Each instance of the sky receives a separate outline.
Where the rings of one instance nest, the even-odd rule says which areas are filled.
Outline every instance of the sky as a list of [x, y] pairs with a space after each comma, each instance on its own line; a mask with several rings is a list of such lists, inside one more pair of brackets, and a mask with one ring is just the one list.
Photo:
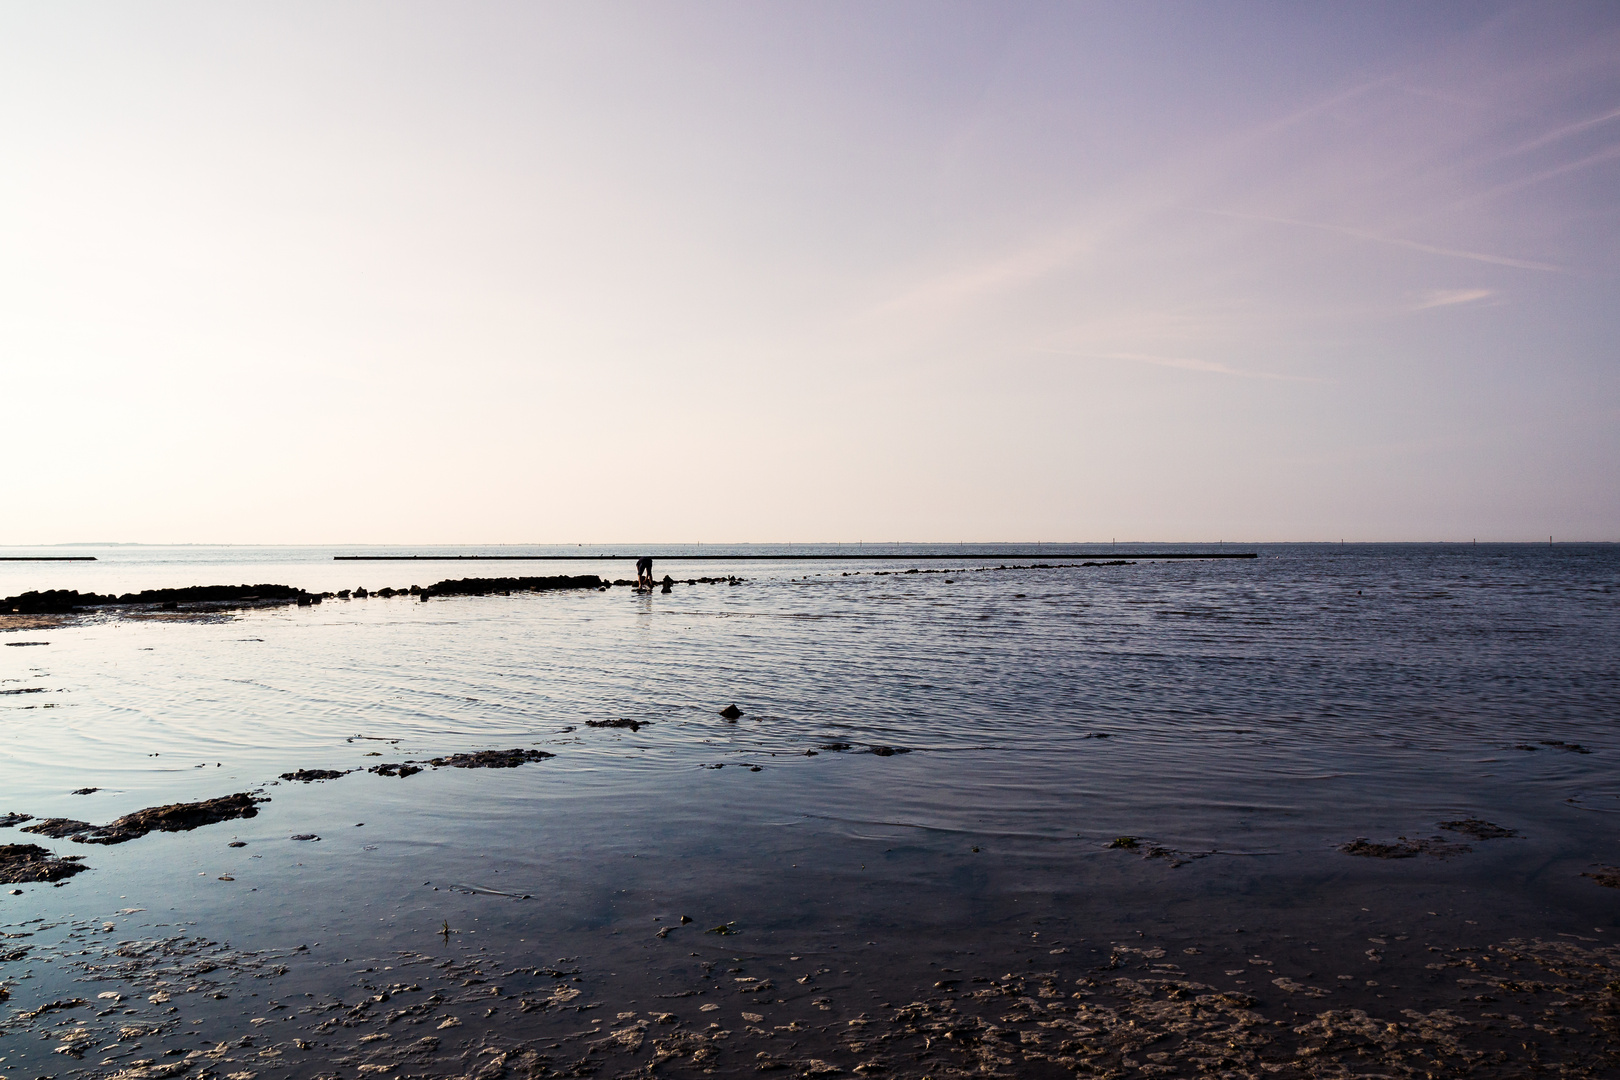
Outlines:
[[1620, 7], [1611, 3], [875, 3], [81, 2], [0, 2], [0, 543], [441, 543], [933, 541], [1620, 540]]

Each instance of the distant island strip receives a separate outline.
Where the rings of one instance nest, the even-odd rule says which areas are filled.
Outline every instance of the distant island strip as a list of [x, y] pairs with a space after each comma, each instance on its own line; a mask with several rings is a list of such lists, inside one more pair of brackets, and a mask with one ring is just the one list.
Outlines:
[[[1213, 559], [1255, 559], [1259, 555], [1253, 552], [1153, 553], [1123, 552], [1093, 553], [1068, 553], [1048, 552], [976, 554], [959, 552], [912, 554], [901, 553], [771, 554], [698, 554], [654, 553], [649, 557], [662, 561], [712, 560], [721, 561], [864, 561], [967, 560], [1052, 559], [1127, 557], [1134, 560]], [[364, 555], [334, 556], [334, 561], [598, 561], [638, 558], [635, 554], [577, 555]]]
[[0, 562], [55, 562], [78, 561], [98, 561], [96, 556], [0, 556]]

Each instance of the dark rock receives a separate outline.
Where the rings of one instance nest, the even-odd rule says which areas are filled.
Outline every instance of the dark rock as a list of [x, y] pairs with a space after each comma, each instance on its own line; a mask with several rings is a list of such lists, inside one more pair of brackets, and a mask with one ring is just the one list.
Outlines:
[[368, 598], [370, 594], [368, 592], [364, 587], [358, 587], [353, 592], [353, 596], [358, 599], [363, 599]]
[[1573, 753], [1582, 754], [1591, 754], [1593, 751], [1578, 744], [1566, 742], [1559, 740], [1540, 740], [1541, 745], [1565, 750]]
[[1509, 838], [1519, 836], [1515, 830], [1490, 823], [1477, 818], [1470, 818], [1439, 823], [1439, 827], [1448, 831], [1462, 833], [1480, 841], [1502, 838]]
[[1194, 860], [1208, 857], [1212, 852], [1193, 853], [1180, 851], [1153, 844], [1146, 853], [1143, 859], [1158, 859], [1166, 861], [1173, 868], [1178, 868]]
[[538, 761], [554, 757], [553, 753], [531, 749], [512, 749], [483, 751], [472, 753], [462, 753], [431, 759], [429, 763], [437, 767], [472, 768], [512, 768], [528, 762]]
[[1133, 850], [1139, 847], [1139, 839], [1133, 836], [1119, 836], [1107, 845], [1108, 848], [1117, 849]]
[[33, 591], [0, 600], [0, 613], [33, 614], [69, 614], [80, 609], [113, 606], [157, 605], [166, 610], [175, 610], [180, 603], [222, 605], [249, 602], [293, 603], [310, 596], [303, 590], [285, 585], [261, 584], [233, 586], [194, 586], [182, 588], [146, 590], [139, 593], [111, 594], [82, 593], [72, 590]]
[[281, 774], [279, 779], [307, 783], [338, 778], [346, 775], [351, 770], [305, 769], [300, 769], [294, 772]]
[[830, 742], [819, 745], [819, 749], [824, 751], [841, 752], [852, 749], [852, 744], [843, 742]]
[[1385, 859], [1404, 859], [1426, 854], [1442, 858], [1467, 853], [1473, 850], [1467, 845], [1448, 841], [1441, 837], [1413, 839], [1399, 837], [1395, 843], [1374, 843], [1362, 837], [1341, 846], [1339, 850], [1347, 854], [1363, 857]]
[[84, 1007], [88, 1004], [86, 1000], [81, 998], [76, 998], [49, 1002], [29, 1011], [18, 1014], [17, 1020], [32, 1020], [48, 1012]]
[[871, 745], [868, 749], [870, 753], [876, 756], [885, 757], [893, 756], [899, 754], [906, 754], [912, 752], [910, 748], [898, 747], [892, 747], [881, 745]]
[[101, 789], [94, 787], [87, 787], [72, 791], [71, 794], [78, 795], [87, 795], [95, 793]]
[[59, 858], [47, 849], [35, 844], [0, 845], [0, 883], [13, 884], [32, 882], [53, 882], [61, 880], [88, 869], [76, 857]]
[[370, 768], [368, 772], [383, 776], [396, 777], [407, 777], [423, 771], [421, 767], [406, 763], [391, 763], [377, 765]]
[[735, 704], [731, 704], [719, 711], [719, 715], [728, 720], [735, 720], [741, 717], [743, 713]]
[[598, 589], [606, 583], [596, 575], [499, 578], [469, 578], [443, 581], [428, 587], [433, 596], [446, 596], [487, 595], [493, 593], [552, 591], [576, 589]]
[[598, 728], [610, 728], [627, 729], [638, 732], [644, 723], [629, 719], [600, 720], [599, 721], [591, 720], [586, 721], [587, 726]]
[[1416, 857], [1421, 851], [1417, 846], [1406, 842], [1387, 844], [1374, 843], [1365, 838], [1357, 839], [1340, 847], [1344, 853], [1363, 857], [1386, 859], [1400, 859]]
[[315, 834], [297, 834], [290, 836], [291, 841], [318, 842], [322, 838]]
[[227, 846], [231, 848], [239, 848], [247, 846], [246, 842], [240, 841], [232, 841]]
[[0, 816], [0, 828], [6, 828], [13, 827], [27, 821], [32, 820], [32, 816], [27, 814], [13, 813], [8, 813]]
[[144, 809], [120, 818], [108, 825], [97, 828], [84, 835], [74, 835], [75, 842], [98, 844], [119, 844], [141, 837], [152, 831], [176, 832], [187, 831], [218, 822], [257, 816], [257, 802], [269, 801], [246, 793], [237, 794], [191, 803], [178, 803]]
[[71, 819], [50, 818], [41, 820], [35, 825], [22, 829], [21, 832], [45, 836], [55, 839], [61, 839], [88, 831], [94, 827], [90, 823]]
[[1604, 887], [1620, 889], [1620, 867], [1599, 866], [1595, 871], [1585, 872], [1581, 875], [1587, 877]]

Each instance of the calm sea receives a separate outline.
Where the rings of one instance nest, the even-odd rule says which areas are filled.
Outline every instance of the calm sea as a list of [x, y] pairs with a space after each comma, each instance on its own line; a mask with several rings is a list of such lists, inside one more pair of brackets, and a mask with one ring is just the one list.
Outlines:
[[[702, 553], [887, 554], [887, 561], [657, 561], [659, 577], [738, 576], [741, 583], [453, 598], [341, 600], [220, 617], [107, 618], [0, 633], [0, 811], [102, 822], [144, 807], [249, 791], [268, 797], [257, 817], [102, 848], [0, 831], [0, 842], [36, 842], [94, 867], [64, 883], [0, 895], [0, 921], [29, 948], [0, 962], [14, 1012], [77, 997], [91, 1004], [18, 1022], [0, 1037], [0, 1077], [186, 1069], [354, 1076], [387, 1043], [373, 1073], [452, 1075], [529, 1044], [528, 1074], [594, 1055], [608, 1076], [655, 1061], [665, 1032], [667, 1069], [904, 1067], [846, 1034], [904, 1004], [1039, 968], [1070, 989], [1126, 955], [1150, 970], [1262, 998], [1256, 1008], [1461, 1009], [1454, 973], [1434, 971], [1433, 952], [1562, 935], [1600, 952], [1620, 929], [1620, 892], [1599, 880], [1620, 858], [1620, 549], [1612, 545], [1259, 545], [1257, 560], [1162, 562], [1132, 558], [1166, 546], [701, 549]], [[632, 548], [456, 549], [459, 553], [610, 555], [587, 562], [337, 562], [379, 549], [110, 547], [37, 551], [97, 556], [96, 563], [0, 563], [0, 596], [43, 587], [111, 592], [196, 584], [281, 583], [315, 590], [423, 586], [448, 577], [567, 573], [633, 577]], [[150, 1011], [147, 1041], [89, 1027], [97, 1046], [77, 1058], [32, 1034], [39, 1026], [130, 1019], [92, 978]], [[512, 769], [430, 769], [402, 779], [363, 772], [373, 765], [516, 747], [556, 755]], [[391, 999], [351, 1017], [358, 1000], [437, 973], [446, 982], [424, 1012], [384, 1022]], [[117, 941], [169, 942], [174, 955], [116, 975]], [[233, 955], [210, 983], [188, 950], [205, 940]], [[711, 1023], [733, 1034], [706, 1050], [672, 1039]], [[1058, 1068], [1059, 1053], [1036, 1035], [1023, 1066]], [[357, 771], [311, 785], [278, 779], [297, 768]], [[1407, 857], [1369, 859], [1340, 849], [1360, 837]], [[1140, 1048], [1118, 1050], [1122, 1066], [1153, 1068]]]

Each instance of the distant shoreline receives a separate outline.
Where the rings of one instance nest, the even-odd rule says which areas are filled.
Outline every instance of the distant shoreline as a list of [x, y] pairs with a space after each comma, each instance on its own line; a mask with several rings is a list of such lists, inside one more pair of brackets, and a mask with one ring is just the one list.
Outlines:
[[0, 556], [0, 562], [58, 562], [81, 561], [100, 561], [94, 556]]

